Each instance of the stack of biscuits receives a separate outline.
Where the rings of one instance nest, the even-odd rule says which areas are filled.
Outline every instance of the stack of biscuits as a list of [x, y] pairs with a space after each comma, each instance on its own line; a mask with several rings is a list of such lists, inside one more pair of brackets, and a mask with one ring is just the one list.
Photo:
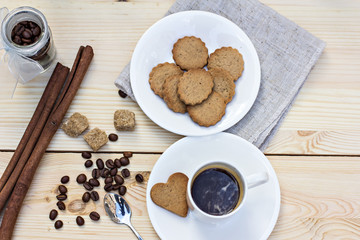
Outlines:
[[[149, 75], [149, 81], [151, 89], [166, 102], [167, 106], [175, 112], [182, 113], [188, 112], [193, 121], [202, 126], [208, 127], [214, 125], [221, 120], [225, 113], [226, 106], [232, 99], [235, 93], [235, 82], [242, 74], [244, 67], [244, 63], [242, 55], [235, 49], [231, 47], [223, 47], [215, 50], [209, 57], [207, 48], [204, 42], [199, 38], [192, 36], [187, 36], [180, 39], [174, 44], [172, 52], [175, 63], [161, 63], [154, 67]], [[207, 66], [208, 71], [203, 67]]]

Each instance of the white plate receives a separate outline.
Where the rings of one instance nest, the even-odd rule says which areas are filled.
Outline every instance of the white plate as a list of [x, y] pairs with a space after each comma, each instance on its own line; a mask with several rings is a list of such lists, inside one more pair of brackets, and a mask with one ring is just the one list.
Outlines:
[[[181, 135], [192, 136], [202, 136], [220, 132], [229, 128], [242, 119], [252, 106], [256, 98], [260, 84], [260, 66], [256, 50], [248, 37], [237, 25], [225, 18], [212, 13], [200, 11], [186, 11], [170, 15], [158, 21], [145, 32], [137, 44], [132, 57], [130, 71], [131, 86], [136, 99], [140, 107], [149, 118], [164, 129]], [[210, 53], [214, 52], [217, 48], [228, 46], [235, 48], [243, 55], [244, 61], [244, 71], [242, 75], [236, 82], [236, 93], [232, 100], [227, 106], [225, 115], [220, 122], [213, 126], [209, 127], [202, 127], [192, 121], [188, 114], [176, 113], [169, 109], [164, 101], [151, 90], [149, 83], [149, 74], [154, 66], [160, 63], [169, 62], [174, 62], [171, 51], [175, 42], [185, 36], [195, 36], [201, 38], [205, 43]]]
[[[211, 136], [199, 137], [186, 137], [178, 141], [169, 147], [161, 156], [152, 170], [148, 183], [146, 195], [147, 203], [147, 207], [150, 219], [155, 230], [161, 239], [180, 240], [188, 239], [205, 240], [216, 239], [237, 240], [241, 239], [250, 240], [267, 239], [274, 227], [278, 217], [280, 206], [280, 190], [278, 181], [275, 173], [268, 159], [253, 145], [241, 138], [229, 133], [219, 133]], [[203, 162], [220, 160], [226, 161], [242, 171], [246, 176], [259, 172], [268, 172], [269, 176], [269, 181], [262, 185], [249, 190], [243, 206], [238, 213], [225, 222], [220, 222], [216, 225], [206, 224], [200, 221], [190, 212], [186, 218], [180, 217], [154, 204], [150, 196], [151, 187], [158, 182], [167, 182], [168, 177], [175, 172], [181, 172], [187, 175]]]

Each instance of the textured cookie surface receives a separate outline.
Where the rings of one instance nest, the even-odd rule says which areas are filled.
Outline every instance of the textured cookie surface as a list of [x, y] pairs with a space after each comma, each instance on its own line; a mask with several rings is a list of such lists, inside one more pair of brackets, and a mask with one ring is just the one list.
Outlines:
[[244, 63], [242, 55], [238, 52], [238, 50], [231, 47], [223, 47], [221, 48], [216, 50], [211, 54], [208, 62], [208, 66], [207, 66], [209, 70], [215, 68], [221, 68], [228, 71], [231, 75], [232, 76], [234, 81], [235, 81], [241, 76], [244, 69]]
[[213, 90], [218, 93], [221, 94], [224, 99], [225, 99], [226, 103], [230, 102], [235, 93], [235, 84], [231, 75], [225, 70], [218, 68], [214, 68], [208, 71], [212, 75], [214, 83], [214, 87]]
[[155, 67], [154, 67], [149, 75], [149, 81], [151, 89], [158, 95], [161, 97], [163, 97], [162, 91], [164, 82], [168, 77], [176, 75], [183, 74], [182, 70], [175, 64], [173, 63], [169, 63], [165, 63], [159, 64]]
[[189, 106], [188, 105], [187, 110], [192, 120], [202, 126], [208, 127], [214, 125], [221, 120], [221, 119], [225, 113], [226, 105], [225, 100], [219, 93], [215, 92], [213, 92], [203, 103], [193, 106]]
[[186, 217], [188, 212], [188, 206], [186, 200], [186, 192], [188, 180], [188, 177], [182, 173], [177, 172], [171, 175], [168, 179], [167, 183], [158, 183], [153, 186], [150, 193], [152, 201], [157, 205], [170, 211], [182, 217]]
[[195, 105], [200, 103], [204, 101], [211, 94], [214, 84], [212, 76], [204, 69], [193, 69], [185, 73], [180, 79], [178, 86], [178, 90], [179, 98], [187, 105]]
[[208, 50], [203, 41], [199, 38], [192, 36], [187, 36], [180, 39], [174, 44], [172, 52], [173, 54], [173, 58], [177, 65], [179, 65], [182, 69], [187, 70], [199, 68], [203, 68], [207, 64], [208, 58]]
[[178, 87], [178, 83], [181, 77], [181, 75], [175, 75], [177, 76], [173, 76], [166, 79], [163, 86], [163, 98], [169, 108], [173, 110], [174, 112], [185, 113], [186, 111], [186, 106], [180, 99], [177, 92]]

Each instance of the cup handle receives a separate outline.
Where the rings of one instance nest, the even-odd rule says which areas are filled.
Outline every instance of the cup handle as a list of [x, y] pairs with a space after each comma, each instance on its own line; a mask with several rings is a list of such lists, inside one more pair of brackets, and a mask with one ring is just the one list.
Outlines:
[[260, 172], [262, 173], [256, 173], [251, 175], [247, 177], [246, 176], [246, 180], [248, 188], [249, 189], [256, 187], [265, 183], [269, 180], [269, 176], [268, 173], [264, 172]]

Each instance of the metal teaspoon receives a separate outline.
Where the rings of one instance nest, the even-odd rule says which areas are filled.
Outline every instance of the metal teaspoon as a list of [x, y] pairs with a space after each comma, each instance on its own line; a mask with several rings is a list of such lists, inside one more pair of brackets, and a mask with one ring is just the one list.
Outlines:
[[143, 240], [139, 234], [132, 225], [130, 220], [132, 212], [127, 202], [120, 195], [112, 193], [107, 193], [104, 198], [104, 206], [107, 213], [112, 220], [116, 223], [120, 224], [124, 224], [128, 226], [138, 238], [139, 240]]

